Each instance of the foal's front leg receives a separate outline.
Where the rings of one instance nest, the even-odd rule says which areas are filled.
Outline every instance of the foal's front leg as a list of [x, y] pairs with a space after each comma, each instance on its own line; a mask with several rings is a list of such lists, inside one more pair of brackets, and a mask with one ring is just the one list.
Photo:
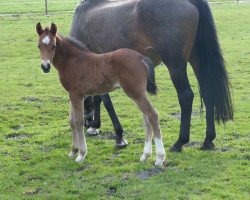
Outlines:
[[76, 133], [78, 140], [78, 156], [75, 161], [78, 162], [82, 162], [87, 154], [87, 147], [84, 134], [83, 133], [83, 127], [84, 123], [83, 114], [84, 113], [83, 108], [83, 100], [81, 97], [80, 99], [78, 95], [70, 95], [70, 97], [72, 108], [72, 114], [74, 127], [77, 134]]
[[72, 132], [72, 149], [69, 155], [70, 158], [74, 158], [76, 155], [79, 149], [79, 144], [78, 139], [77, 132], [73, 118], [73, 110], [71, 102], [70, 105], [70, 125]]

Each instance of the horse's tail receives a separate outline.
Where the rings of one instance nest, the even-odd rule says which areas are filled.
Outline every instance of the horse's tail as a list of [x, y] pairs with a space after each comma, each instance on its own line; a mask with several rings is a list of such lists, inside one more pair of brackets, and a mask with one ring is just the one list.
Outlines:
[[212, 14], [207, 1], [203, 0], [190, 0], [191, 3], [196, 6], [199, 12], [199, 21], [197, 34], [194, 48], [199, 67], [199, 72], [198, 77], [200, 84], [200, 91], [201, 99], [205, 100], [214, 107], [215, 111], [215, 118], [219, 124], [220, 120], [224, 123], [229, 120], [233, 120], [233, 109], [231, 97], [230, 92], [230, 86], [226, 69], [224, 61], [219, 44], [216, 30]]
[[146, 67], [148, 75], [147, 89], [148, 93], [153, 94], [151, 95], [156, 95], [157, 93], [157, 87], [155, 81], [155, 75], [154, 66], [151, 60], [147, 57], [144, 57], [141, 59], [143, 63]]

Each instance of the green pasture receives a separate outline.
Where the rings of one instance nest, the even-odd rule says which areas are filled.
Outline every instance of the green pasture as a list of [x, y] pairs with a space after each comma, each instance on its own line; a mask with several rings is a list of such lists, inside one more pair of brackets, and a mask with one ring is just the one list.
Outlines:
[[[200, 114], [200, 103], [197, 83], [190, 66], [188, 70], [190, 81], [195, 95], [192, 118], [191, 133], [191, 140], [181, 153], [172, 153], [167, 150], [178, 138], [180, 109], [175, 91], [165, 66], [156, 67], [156, 76], [158, 88], [158, 97], [150, 96], [151, 101], [159, 113], [160, 121], [167, 158], [163, 167], [154, 167], [155, 154], [145, 163], [140, 163], [139, 159], [143, 151], [144, 139], [143, 121], [140, 112], [131, 100], [127, 98], [121, 90], [114, 91], [111, 95], [115, 108], [125, 131], [125, 138], [130, 142], [126, 148], [119, 150], [114, 148], [114, 133], [110, 119], [102, 106], [102, 124], [99, 136], [93, 137], [87, 137], [88, 154], [83, 163], [76, 163], [67, 156], [70, 151], [71, 141], [71, 135], [68, 123], [69, 103], [67, 94], [60, 85], [56, 70], [52, 69], [50, 74], [44, 74], [40, 68], [40, 62], [35, 25], [39, 21], [43, 24], [56, 23], [61, 34], [67, 35], [70, 29], [73, 12], [55, 12], [51, 15], [47, 16], [42, 15], [35, 4], [29, 4], [29, 10], [41, 14], [23, 15], [22, 12], [29, 12], [21, 4], [13, 7], [1, 7], [0, 16], [0, 199], [95, 199], [181, 199], [249, 199], [250, 191], [249, 177], [250, 111], [250, 31], [249, 21], [250, 4], [236, 4], [232, 3], [211, 6], [213, 11], [233, 90], [235, 114], [235, 120], [225, 125], [216, 126], [217, 136], [215, 141], [216, 149], [212, 151], [203, 151], [199, 150], [205, 136], [205, 114]], [[73, 1], [68, 7], [62, 4], [65, 10], [73, 10], [77, 1]], [[0, 4], [6, 2], [23, 2], [19, 1], [0, 0]], [[5, 13], [22, 13], [18, 15], [1, 15]]]
[[[45, 13], [45, 0], [29, 0], [31, 1], [23, 0], [0, 0], [0, 5], [1, 9], [0, 14], [24, 14], [41, 13]], [[80, 0], [47, 0], [47, 3], [48, 13], [61, 12], [73, 11], [76, 6], [78, 5], [79, 1]]]

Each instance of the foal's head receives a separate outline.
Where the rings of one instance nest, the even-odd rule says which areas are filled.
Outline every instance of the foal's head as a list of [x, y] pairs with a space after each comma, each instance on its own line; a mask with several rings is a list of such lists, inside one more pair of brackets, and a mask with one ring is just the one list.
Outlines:
[[36, 30], [39, 36], [38, 48], [40, 49], [40, 53], [42, 61], [41, 68], [42, 68], [44, 73], [48, 73], [50, 70], [50, 65], [54, 56], [56, 48], [56, 38], [57, 28], [55, 24], [53, 23], [52, 23], [50, 28], [46, 27], [47, 28], [43, 29], [40, 23], [40, 21], [36, 26]]

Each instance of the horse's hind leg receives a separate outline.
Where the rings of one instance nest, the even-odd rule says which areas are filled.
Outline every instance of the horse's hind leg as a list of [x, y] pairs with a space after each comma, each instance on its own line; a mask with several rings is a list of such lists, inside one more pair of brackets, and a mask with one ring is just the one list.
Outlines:
[[[205, 95], [204, 97], [204, 101], [206, 108], [206, 137], [202, 146], [201, 147], [202, 150], [209, 150], [214, 148], [213, 140], [215, 139], [216, 135], [214, 119], [214, 107], [207, 99]], [[199, 66], [196, 58], [194, 53], [193, 51], [190, 57], [190, 63], [195, 73], [196, 77], [199, 83], [198, 74], [199, 70]]]
[[150, 129], [146, 129], [146, 136], [144, 152], [141, 158], [142, 162], [143, 161], [147, 158], [149, 154], [148, 153], [150, 150], [150, 145], [151, 139], [150, 141], [151, 135], [151, 130], [152, 129], [154, 135], [154, 139], [156, 148], [156, 160], [155, 165], [157, 165], [161, 166], [163, 163], [165, 159], [166, 155], [162, 140], [162, 137], [159, 124], [158, 115], [157, 111], [154, 109], [148, 100], [145, 94], [143, 95], [138, 95], [141, 97], [134, 99], [133, 99], [136, 103], [142, 112], [144, 116], [146, 127], [148, 126], [147, 123], [149, 124], [151, 128], [151, 129]]
[[167, 66], [170, 73], [171, 79], [176, 89], [178, 96], [179, 103], [181, 108], [181, 120], [179, 137], [175, 144], [169, 149], [172, 151], [180, 152], [182, 150], [182, 146], [187, 143], [189, 142], [190, 132], [190, 125], [192, 108], [192, 104], [194, 95], [190, 86], [188, 79], [186, 70], [187, 64], [186, 62], [180, 59], [178, 61], [171, 63], [164, 60], [163, 61], [166, 65]]

